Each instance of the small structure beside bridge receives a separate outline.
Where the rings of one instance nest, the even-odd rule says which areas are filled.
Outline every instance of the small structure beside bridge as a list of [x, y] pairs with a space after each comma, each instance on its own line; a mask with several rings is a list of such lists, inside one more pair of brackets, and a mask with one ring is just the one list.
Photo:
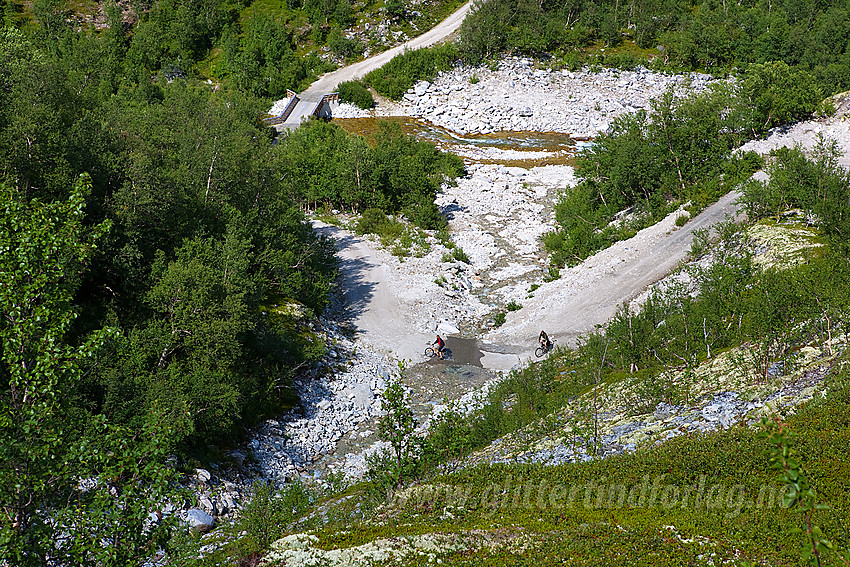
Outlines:
[[275, 127], [279, 131], [295, 129], [301, 125], [302, 121], [311, 117], [330, 119], [332, 115], [331, 108], [331, 103], [338, 103], [339, 98], [336, 92], [328, 94], [317, 94], [306, 92], [299, 94], [287, 89], [287, 98], [275, 104], [270, 113], [278, 113], [264, 120], [264, 124]]

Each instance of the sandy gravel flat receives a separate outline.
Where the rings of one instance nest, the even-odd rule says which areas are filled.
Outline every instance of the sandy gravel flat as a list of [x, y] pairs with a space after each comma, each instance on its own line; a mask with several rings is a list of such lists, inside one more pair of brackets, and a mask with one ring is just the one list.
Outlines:
[[342, 316], [357, 328], [357, 339], [366, 344], [376, 352], [401, 360], [420, 360], [427, 344], [434, 340], [432, 334], [423, 332], [416, 322], [416, 311], [402, 297], [411, 293], [425, 295], [433, 290], [422, 282], [419, 286], [399, 287], [397, 275], [392, 272], [387, 252], [379, 249], [375, 243], [333, 226], [314, 221], [314, 228], [322, 234], [334, 239], [340, 260], [341, 284], [346, 306]]
[[[631, 239], [618, 242], [576, 266], [562, 271], [560, 279], [542, 285], [520, 310], [507, 314], [506, 324], [484, 336], [485, 348], [490, 344], [492, 350], [503, 351], [508, 347], [523, 360], [531, 358], [539, 332], [544, 329], [549, 336], [563, 345], [573, 345], [579, 336], [610, 320], [620, 306], [631, 301], [649, 286], [670, 273], [686, 255], [691, 245], [694, 230], [707, 228], [723, 219], [728, 214], [735, 215], [737, 194], [731, 192], [680, 228], [675, 226], [675, 219], [680, 213], [674, 212], [657, 224], [641, 231]], [[494, 359], [490, 366], [495, 368], [498, 362]]]

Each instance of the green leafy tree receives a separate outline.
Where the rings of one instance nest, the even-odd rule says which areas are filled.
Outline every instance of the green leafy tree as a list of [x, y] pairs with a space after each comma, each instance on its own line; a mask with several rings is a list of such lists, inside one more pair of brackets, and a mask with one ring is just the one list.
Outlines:
[[4, 28], [0, 32], [0, 164], [4, 177], [14, 179], [31, 196], [53, 199], [65, 195], [74, 178], [72, 166], [69, 162], [68, 137], [67, 132], [75, 121], [74, 98], [68, 89], [65, 78], [51, 57], [17, 30]]
[[[826, 537], [822, 530], [815, 522], [815, 512], [829, 509], [828, 505], [819, 503], [816, 490], [792, 446], [793, 432], [778, 418], [772, 421], [763, 417], [761, 437], [766, 438], [770, 446], [769, 450], [771, 467], [779, 473], [779, 480], [783, 483], [785, 490], [783, 494], [782, 505], [803, 515], [803, 527], [790, 530], [791, 534], [802, 533], [806, 537], [800, 555], [801, 559], [807, 564], [816, 567], [826, 564], [850, 565], [850, 549], [841, 549]], [[827, 559], [832, 559], [837, 561], [827, 563]]]
[[254, 96], [267, 97], [282, 97], [287, 89], [300, 90], [308, 79], [323, 68], [322, 62], [315, 57], [306, 56], [300, 57], [295, 52], [295, 41], [285, 22], [264, 14], [257, 14], [240, 25], [235, 24], [225, 29], [221, 42], [223, 58], [223, 64], [219, 74], [230, 81], [235, 87]]
[[102, 416], [89, 414], [79, 403], [80, 378], [95, 361], [98, 351], [111, 332], [103, 329], [74, 342], [68, 341], [75, 314], [71, 301], [84, 268], [110, 224], [104, 222], [88, 230], [83, 225], [85, 195], [89, 189], [87, 178], [80, 178], [67, 201], [46, 204], [25, 199], [16, 189], [0, 185], [3, 207], [0, 223], [0, 302], [4, 316], [0, 328], [0, 548], [0, 558], [12, 565], [123, 565], [150, 555], [165, 533], [165, 527], [150, 523], [149, 514], [158, 509], [169, 491], [170, 472], [160, 464], [170, 446], [174, 424], [153, 417], [137, 430], [110, 425]]
[[665, 150], [659, 157], [660, 172], [668, 172], [663, 177], [666, 191], [679, 198], [685, 197], [688, 189], [701, 179], [707, 179], [717, 171], [731, 149], [730, 136], [730, 123], [725, 119], [727, 111], [732, 105], [731, 93], [728, 88], [720, 86], [711, 88], [700, 94], [687, 94], [671, 89], [652, 102], [651, 126], [647, 136], [650, 143], [661, 145]]
[[393, 462], [392, 471], [396, 486], [400, 487], [402, 479], [409, 472], [420, 445], [420, 440], [415, 434], [417, 423], [410, 405], [410, 401], [405, 391], [403, 383], [400, 379], [389, 380], [385, 391], [381, 394], [382, 400], [382, 408], [385, 414], [378, 423], [378, 434], [381, 439], [388, 442], [392, 449]]
[[755, 136], [759, 135], [774, 126], [803, 118], [812, 114], [823, 98], [823, 91], [817, 84], [815, 78], [811, 73], [790, 66], [781, 60], [766, 63], [752, 65], [747, 71], [741, 90], [743, 98], [747, 101], [752, 113], [750, 117], [750, 128]]
[[177, 252], [177, 258], [166, 266], [153, 266], [158, 276], [148, 295], [148, 301], [159, 316], [152, 318], [148, 330], [153, 351], [152, 392], [156, 399], [170, 399], [170, 403], [189, 406], [196, 427], [200, 433], [220, 433], [227, 430], [238, 416], [239, 401], [243, 374], [238, 369], [245, 335], [252, 326], [247, 300], [255, 289], [247, 271], [248, 243], [231, 230], [223, 241], [197, 238], [186, 242]]

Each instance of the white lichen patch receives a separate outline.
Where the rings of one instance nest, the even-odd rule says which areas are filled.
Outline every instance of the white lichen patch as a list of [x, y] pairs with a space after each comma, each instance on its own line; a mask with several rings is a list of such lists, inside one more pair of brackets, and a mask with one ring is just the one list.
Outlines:
[[439, 562], [444, 555], [455, 552], [465, 547], [456, 535], [430, 534], [379, 539], [359, 546], [341, 549], [323, 550], [318, 547], [319, 539], [315, 535], [304, 533], [287, 536], [273, 543], [269, 552], [264, 559], [263, 565], [281, 567], [297, 566], [302, 567], [365, 567], [378, 563], [425, 564]]
[[275, 316], [286, 317], [297, 320], [304, 320], [311, 319], [313, 316], [312, 312], [305, 306], [299, 302], [290, 299], [286, 299], [281, 303], [267, 307], [272, 315]]
[[825, 246], [820, 241], [816, 230], [800, 222], [794, 222], [778, 224], [770, 221], [762, 221], [747, 229], [747, 234], [756, 245], [755, 263], [762, 268], [777, 267], [788, 268], [806, 261], [811, 255], [813, 250]]
[[[808, 345], [786, 351], [780, 359], [760, 360], [761, 368], [754, 367], [753, 345], [746, 345], [720, 353], [693, 370], [669, 370], [662, 376], [628, 378], [615, 383], [605, 383], [577, 398], [558, 413], [499, 439], [470, 457], [467, 464], [507, 462], [539, 462], [553, 464], [588, 460], [597, 455], [610, 455], [660, 443], [678, 436], [727, 428], [739, 423], [753, 424], [778, 411], [788, 414], [823, 391], [823, 378], [847, 342], [843, 334], [837, 334], [829, 343]], [[665, 392], [652, 389], [660, 383]], [[595, 399], [597, 412], [590, 410]]]
[[476, 551], [484, 548], [505, 550], [510, 553], [522, 553], [539, 543], [539, 536], [515, 529], [496, 529], [492, 530], [469, 530], [454, 534], [427, 534], [378, 539], [359, 546], [342, 549], [324, 550], [319, 548], [319, 538], [313, 534], [305, 533], [289, 535], [273, 543], [269, 552], [261, 565], [277, 567], [364, 567], [374, 565], [430, 565], [441, 564], [449, 556], [461, 551]]

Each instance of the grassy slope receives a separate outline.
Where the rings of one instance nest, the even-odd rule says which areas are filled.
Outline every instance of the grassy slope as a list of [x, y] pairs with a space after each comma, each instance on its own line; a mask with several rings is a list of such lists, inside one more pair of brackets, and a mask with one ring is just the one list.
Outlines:
[[[666, 565], [705, 564], [711, 554], [714, 561], [744, 559], [768, 564], [801, 565], [802, 534], [790, 535], [790, 529], [803, 527], [801, 514], [774, 506], [753, 507], [764, 483], [779, 487], [769, 463], [768, 444], [754, 429], [740, 426], [721, 432], [679, 438], [660, 446], [604, 460], [563, 466], [515, 465], [481, 466], [433, 479], [432, 483], [406, 492], [402, 498], [370, 510], [370, 499], [358, 489], [352, 491], [354, 497], [330, 505], [329, 523], [317, 530], [316, 548], [331, 549], [356, 546], [382, 538], [396, 538], [426, 533], [457, 534], [451, 541], [458, 550], [437, 552], [436, 556], [453, 565], [518, 565], [547, 564]], [[829, 395], [806, 404], [788, 422], [796, 433], [795, 448], [817, 489], [819, 501], [832, 507], [816, 513], [815, 521], [838, 545], [849, 546], [850, 506], [846, 498], [850, 486], [850, 374], [846, 369], [837, 371], [828, 379]], [[600, 491], [593, 485], [585, 507], [588, 483], [642, 488], [648, 474], [649, 489], [660, 474], [659, 502], [666, 485], [706, 487], [701, 493], [709, 498], [699, 505], [649, 506], [617, 506], [618, 491], [611, 506], [605, 493], [602, 508], [595, 506]], [[553, 506], [549, 489], [540, 501], [541, 484], [578, 489], [572, 506]], [[450, 494], [461, 488], [471, 495], [462, 507], [444, 488], [435, 493], [428, 486], [452, 487]], [[740, 494], [738, 486], [744, 487], [744, 506], [736, 515]]]

